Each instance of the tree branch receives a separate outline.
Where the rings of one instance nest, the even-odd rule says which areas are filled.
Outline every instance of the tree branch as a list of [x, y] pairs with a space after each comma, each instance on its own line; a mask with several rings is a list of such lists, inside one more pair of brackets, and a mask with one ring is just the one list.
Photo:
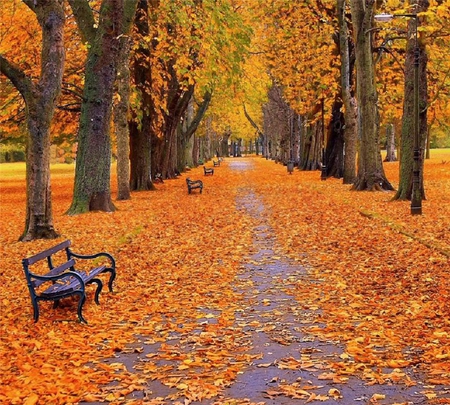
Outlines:
[[33, 89], [34, 85], [30, 77], [26, 75], [20, 67], [9, 61], [0, 53], [0, 72], [8, 78], [13, 84], [25, 99], [26, 99]]
[[202, 119], [206, 112], [211, 100], [212, 96], [212, 94], [208, 91], [207, 91], [204, 96], [202, 103], [200, 104], [198, 109], [196, 115], [192, 121], [184, 134], [183, 134], [186, 140], [188, 140], [196, 130], [198, 127]]
[[260, 130], [258, 126], [250, 116], [247, 111], [246, 108], [245, 103], [243, 103], [244, 112], [245, 116], [250, 123], [256, 130], [259, 136], [264, 138], [264, 133]]
[[68, 0], [76, 20], [80, 34], [82, 38], [83, 42], [93, 42], [95, 38], [97, 30], [96, 22], [92, 11], [87, 0]]

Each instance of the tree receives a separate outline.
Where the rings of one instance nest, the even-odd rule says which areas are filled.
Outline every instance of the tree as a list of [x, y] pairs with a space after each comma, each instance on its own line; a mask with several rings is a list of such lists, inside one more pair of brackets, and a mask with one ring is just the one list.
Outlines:
[[359, 1], [352, 0], [351, 5], [351, 13], [353, 24], [356, 58], [358, 117], [359, 124], [358, 131], [360, 142], [359, 146], [357, 178], [353, 186], [353, 190], [393, 190], [393, 186], [388, 181], [384, 172], [380, 150], [379, 133], [379, 120], [377, 106], [377, 92], [375, 82], [371, 38], [371, 32], [375, 0]]
[[337, 10], [339, 29], [339, 42], [341, 66], [341, 93], [344, 106], [344, 120], [345, 124], [344, 133], [344, 141], [345, 147], [343, 173], [343, 184], [352, 184], [356, 177], [356, 168], [357, 136], [357, 102], [354, 95], [354, 66], [355, 62], [354, 57], [354, 45], [351, 36], [349, 35], [346, 14], [346, 0], [337, 0]]
[[130, 100], [130, 76], [129, 61], [131, 41], [127, 35], [120, 38], [120, 46], [117, 73], [117, 100], [113, 107], [114, 120], [114, 124], [117, 146], [117, 171], [118, 191], [117, 200], [124, 200], [130, 199], [131, 195], [130, 190], [130, 170], [129, 161], [130, 147], [129, 136], [128, 115]]
[[[402, 126], [400, 160], [400, 167], [399, 186], [394, 199], [403, 200], [411, 200], [413, 191], [414, 149], [414, 128], [415, 112], [414, 108], [415, 74], [416, 27], [420, 19], [419, 17], [409, 19], [408, 24], [407, 44], [404, 73], [405, 72]], [[417, 38], [418, 63], [419, 90], [419, 140], [420, 156], [418, 169], [420, 174], [419, 183], [419, 187], [416, 191], [420, 194], [419, 201], [425, 198], [423, 179], [423, 153], [427, 131], [427, 98], [428, 94], [427, 85], [427, 55], [424, 42]], [[416, 13], [427, 11], [429, 4], [429, 0], [414, 0], [413, 4]]]
[[152, 182], [151, 155], [151, 142], [156, 136], [153, 120], [156, 114], [156, 110], [153, 102], [151, 85], [152, 81], [152, 71], [150, 59], [152, 49], [156, 44], [157, 35], [150, 35], [154, 30], [154, 14], [150, 12], [149, 5], [152, 9], [158, 5], [159, 1], [139, 0], [135, 17], [135, 29], [134, 36], [137, 44], [133, 53], [132, 62], [132, 74], [134, 86], [135, 101], [132, 106], [132, 117], [129, 123], [130, 129], [130, 163], [131, 167], [130, 188], [135, 191], [140, 190], [151, 190], [155, 188]]
[[85, 69], [85, 81], [78, 137], [78, 148], [73, 200], [68, 212], [72, 215], [97, 210], [109, 212], [116, 210], [111, 200], [110, 185], [111, 153], [110, 126], [114, 85], [116, 75], [117, 61], [119, 57], [121, 36], [127, 35], [131, 27], [136, 7], [136, 0], [102, 0], [99, 11], [98, 21], [94, 18], [94, 14], [87, 0], [69, 0], [73, 12], [83, 40], [88, 43], [88, 54]]
[[[185, 154], [191, 139], [199, 125], [209, 106], [212, 95], [221, 83], [226, 83], [229, 87], [240, 79], [240, 68], [249, 38], [249, 28], [244, 25], [238, 11], [239, 7], [234, 8], [232, 1], [224, 0], [219, 2], [210, 0], [201, 1], [179, 0], [172, 2], [147, 1], [141, 0], [137, 17], [137, 39], [139, 50], [133, 66], [137, 101], [134, 106], [134, 116], [131, 125], [131, 162], [132, 190], [136, 185], [143, 189], [151, 188], [151, 174], [161, 173], [164, 178], [173, 178], [185, 165]], [[187, 116], [189, 106], [194, 107], [189, 112]], [[187, 120], [192, 125], [186, 126]]]
[[60, 0], [24, 0], [24, 2], [36, 16], [42, 31], [41, 66], [39, 79], [36, 83], [30, 74], [26, 74], [18, 65], [8, 60], [6, 56], [0, 55], [0, 72], [8, 77], [21, 94], [26, 104], [26, 113], [28, 130], [27, 151], [27, 203], [25, 229], [19, 240], [26, 241], [42, 238], [47, 239], [56, 238], [58, 235], [54, 228], [52, 212], [50, 176], [50, 126], [57, 100], [60, 93], [65, 61], [64, 36], [64, 2]]

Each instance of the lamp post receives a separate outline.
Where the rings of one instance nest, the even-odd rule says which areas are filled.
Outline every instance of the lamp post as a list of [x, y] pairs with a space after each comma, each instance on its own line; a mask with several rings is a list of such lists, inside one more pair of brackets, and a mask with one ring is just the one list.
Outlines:
[[422, 215], [422, 194], [420, 186], [421, 170], [421, 152], [420, 145], [419, 122], [419, 74], [420, 52], [418, 41], [418, 15], [414, 13], [412, 14], [383, 14], [375, 15], [374, 20], [382, 22], [388, 22], [397, 17], [404, 17], [414, 19], [414, 106], [413, 110], [414, 120], [413, 166], [413, 174], [411, 198], [411, 215]]

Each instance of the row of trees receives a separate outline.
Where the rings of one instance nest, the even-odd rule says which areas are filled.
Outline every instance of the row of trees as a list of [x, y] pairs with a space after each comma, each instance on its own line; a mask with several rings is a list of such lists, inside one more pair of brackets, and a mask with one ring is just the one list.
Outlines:
[[[450, 0], [375, 1], [317, 0], [308, 2], [247, 0], [177, 0], [166, 2], [155, 0], [6, 0], [1, 27], [0, 71], [6, 78], [2, 137], [12, 137], [22, 118], [27, 125], [27, 217], [23, 240], [56, 237], [52, 217], [50, 183], [50, 144], [52, 140], [78, 144], [73, 201], [67, 213], [77, 214], [92, 210], [114, 211], [110, 188], [111, 149], [116, 148], [119, 199], [130, 199], [131, 191], [153, 189], [152, 178], [157, 172], [169, 179], [185, 169], [186, 164], [195, 165], [198, 158], [228, 153], [228, 140], [254, 139], [264, 154], [285, 162], [292, 159], [301, 169], [314, 170], [325, 162], [328, 176], [340, 177], [356, 189], [394, 189], [383, 172], [380, 151], [380, 118], [389, 125], [403, 119], [401, 134], [401, 181], [397, 198], [411, 198], [412, 170], [412, 72], [414, 37], [412, 23], [400, 22], [386, 30], [376, 26], [373, 17], [375, 12], [418, 13], [420, 22], [420, 131], [422, 148], [429, 139], [429, 124], [447, 124], [449, 91], [447, 46]], [[426, 62], [429, 54], [433, 56], [432, 64]]]

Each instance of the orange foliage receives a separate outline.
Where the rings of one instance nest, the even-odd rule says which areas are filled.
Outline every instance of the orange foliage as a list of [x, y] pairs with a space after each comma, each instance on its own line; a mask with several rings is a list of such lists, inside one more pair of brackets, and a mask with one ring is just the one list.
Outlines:
[[[188, 195], [184, 177], [157, 185], [157, 191], [134, 193], [130, 201], [115, 201], [118, 210], [113, 213], [93, 213], [72, 217], [63, 215], [70, 205], [73, 176], [72, 166], [55, 165], [52, 169], [54, 220], [62, 239], [72, 239], [74, 250], [85, 253], [108, 251], [116, 257], [118, 273], [114, 293], [102, 292], [99, 307], [94, 304], [91, 289], [83, 312], [89, 325], [77, 323], [75, 299], [53, 310], [51, 303], [42, 303], [39, 323], [33, 324], [31, 305], [20, 260], [52, 245], [58, 241], [16, 242], [24, 226], [25, 200], [24, 165], [2, 165], [0, 175], [1, 213], [0, 270], [2, 329], [0, 335], [1, 402], [15, 404], [63, 404], [106, 399], [114, 404], [123, 403], [126, 395], [145, 386], [147, 379], [156, 379], [176, 389], [190, 401], [214, 396], [233, 381], [238, 373], [254, 359], [242, 341], [245, 326], [235, 322], [235, 315], [243, 306], [242, 298], [234, 288], [237, 274], [251, 252], [253, 219], [236, 208], [235, 201], [241, 187], [251, 187], [262, 198], [277, 239], [277, 254], [288, 256], [307, 268], [305, 278], [286, 283], [286, 288], [299, 299], [294, 305], [313, 314], [323, 327], [309, 327], [308, 333], [345, 344], [345, 352], [339, 357], [329, 359], [334, 381], [343, 382], [349, 374], [356, 374], [372, 383], [395, 379], [409, 385], [415, 382], [399, 370], [408, 365], [415, 365], [425, 372], [430, 383], [450, 384], [450, 283], [448, 279], [450, 234], [450, 171], [437, 150], [435, 158], [425, 163], [425, 184], [428, 200], [423, 202], [423, 216], [409, 216], [409, 202], [391, 202], [392, 193], [353, 192], [338, 180], [320, 181], [320, 172], [296, 172], [289, 176], [285, 167], [257, 157], [251, 159], [253, 167], [244, 174], [230, 169], [227, 158], [213, 176], [204, 177], [202, 168], [192, 170], [189, 175], [192, 179], [201, 178], [205, 184], [203, 194]], [[139, 346], [156, 342], [162, 344], [139, 368], [127, 370], [119, 358], [106, 364], [102, 359], [129, 352], [131, 344]], [[173, 333], [191, 340], [192, 348], [187, 354], [170, 343]], [[398, 174], [398, 163], [386, 163], [387, 177], [395, 184]], [[156, 359], [172, 359], [178, 366], [157, 366]], [[287, 359], [281, 366], [298, 368], [298, 359]], [[114, 380], [118, 383], [107, 389], [99, 388]], [[385, 367], [399, 369], [387, 375]], [[215, 317], [216, 323], [198, 321]]]

